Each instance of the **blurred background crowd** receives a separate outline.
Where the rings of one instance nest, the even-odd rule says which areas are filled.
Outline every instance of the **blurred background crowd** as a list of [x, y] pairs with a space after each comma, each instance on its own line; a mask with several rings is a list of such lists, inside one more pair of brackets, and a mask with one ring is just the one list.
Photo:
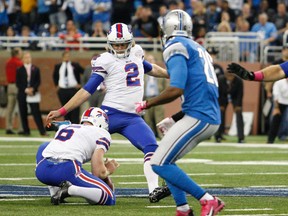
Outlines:
[[183, 9], [190, 14], [193, 21], [193, 35], [196, 41], [201, 44], [204, 42], [205, 34], [212, 31], [227, 32], [257, 32], [262, 31], [265, 36], [265, 43], [271, 45], [281, 45], [283, 41], [283, 33], [287, 30], [288, 22], [288, 18], [287, 9], [288, 1], [282, 0], [0, 0], [0, 36], [54, 36], [63, 38], [68, 37], [72, 37], [76, 40], [80, 37], [101, 37], [105, 36], [111, 25], [117, 22], [122, 22], [131, 26], [135, 37], [145, 37], [152, 38], [159, 37], [159, 25], [161, 25], [162, 19], [169, 10], [180, 8]]

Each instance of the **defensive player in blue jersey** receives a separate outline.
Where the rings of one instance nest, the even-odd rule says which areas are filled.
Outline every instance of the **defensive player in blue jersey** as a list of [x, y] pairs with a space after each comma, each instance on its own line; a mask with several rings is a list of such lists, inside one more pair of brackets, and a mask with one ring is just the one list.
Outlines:
[[179, 97], [182, 97], [182, 110], [185, 116], [174, 124], [167, 132], [158, 147], [151, 160], [152, 167], [155, 172], [165, 180], [173, 196], [177, 206], [176, 216], [192, 216], [193, 212], [188, 205], [186, 197], [186, 193], [190, 194], [198, 200], [202, 206], [201, 212], [201, 216], [213, 216], [223, 209], [225, 205], [223, 201], [216, 197], [209, 194], [195, 182], [182, 170], [176, 165], [176, 161], [181, 158], [194, 148], [202, 141], [212, 136], [218, 129], [220, 122], [220, 111], [218, 103], [218, 84], [211, 57], [207, 51], [200, 45], [191, 39], [192, 33], [192, 24], [191, 17], [185, 12], [181, 10], [171, 10], [165, 17], [163, 23], [162, 30], [164, 34], [163, 39], [165, 42], [163, 55], [164, 59], [170, 79], [170, 86], [166, 89], [158, 96], [146, 101], [139, 102], [136, 107], [136, 111], [139, 113], [154, 106], [167, 103], [172, 101]]

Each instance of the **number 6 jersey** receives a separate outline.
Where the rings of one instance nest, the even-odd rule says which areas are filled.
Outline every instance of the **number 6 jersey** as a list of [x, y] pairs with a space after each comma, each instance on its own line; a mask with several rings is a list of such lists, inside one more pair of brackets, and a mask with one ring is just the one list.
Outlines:
[[91, 160], [92, 155], [95, 149], [102, 148], [106, 152], [110, 148], [111, 137], [108, 131], [104, 129], [97, 127], [89, 125], [72, 124], [68, 126], [62, 125], [56, 133], [54, 138], [48, 145], [42, 153], [43, 157], [48, 158], [61, 159], [76, 160], [80, 162], [80, 163], [84, 163]]

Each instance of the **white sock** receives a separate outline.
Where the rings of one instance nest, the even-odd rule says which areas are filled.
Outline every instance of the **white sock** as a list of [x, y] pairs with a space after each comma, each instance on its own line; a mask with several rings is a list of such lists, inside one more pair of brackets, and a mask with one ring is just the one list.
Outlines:
[[190, 208], [188, 204], [184, 204], [186, 205], [178, 206], [177, 205], [177, 210], [184, 212], [188, 211]]
[[98, 203], [100, 199], [102, 194], [102, 190], [98, 188], [78, 187], [80, 186], [78, 186], [73, 185], [68, 188], [68, 194], [72, 196], [76, 196], [84, 198], [90, 201], [92, 201], [92, 203]]
[[146, 178], [146, 180], [148, 184], [149, 193], [150, 193], [157, 187], [159, 187], [158, 180], [158, 175], [153, 171], [151, 166], [150, 161], [146, 161], [144, 164], [144, 174]]
[[60, 187], [54, 186], [48, 186], [48, 187], [50, 194], [51, 197], [55, 195], [56, 194], [59, 189], [60, 191]]
[[208, 193], [205, 193], [203, 197], [202, 196], [200, 200], [214, 200], [214, 197]]

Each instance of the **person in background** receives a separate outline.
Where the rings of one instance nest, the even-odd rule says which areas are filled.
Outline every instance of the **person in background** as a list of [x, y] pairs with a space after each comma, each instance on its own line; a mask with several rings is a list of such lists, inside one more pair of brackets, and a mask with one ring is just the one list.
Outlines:
[[[288, 106], [288, 80], [287, 78], [285, 79], [279, 80], [274, 83], [273, 88], [273, 98], [274, 104], [272, 116], [273, 114], [273, 116], [272, 120], [268, 134], [268, 138], [267, 143], [271, 144], [274, 143], [275, 139], [276, 138], [279, 131], [280, 125], [283, 120], [287, 120]], [[287, 135], [287, 130], [286, 133]]]
[[8, 4], [6, 1], [7, 0], [0, 0], [0, 36], [3, 36], [9, 24], [8, 16], [7, 12]]
[[275, 24], [271, 22], [268, 22], [268, 16], [265, 12], [262, 13], [258, 15], [258, 22], [253, 25], [251, 29], [251, 32], [256, 32], [263, 33], [264, 46], [265, 45], [274, 45], [277, 38], [277, 30]]
[[[93, 29], [97, 22], [101, 22], [103, 27], [104, 31], [108, 32], [110, 28], [111, 25], [110, 20], [112, 5], [112, 0], [94, 0], [94, 4], [92, 6], [93, 16], [92, 14]], [[121, 15], [123, 15], [122, 13]]]
[[139, 9], [138, 17], [133, 21], [132, 26], [132, 30], [135, 37], [142, 37], [149, 38], [151, 39], [159, 36], [160, 35], [159, 30], [159, 25], [157, 19], [152, 16], [152, 12], [150, 7], [148, 6], [144, 6], [140, 8]]
[[30, 136], [30, 129], [28, 123], [28, 111], [27, 104], [30, 108], [39, 132], [43, 136], [47, 136], [47, 134], [44, 127], [40, 110], [40, 102], [41, 98], [40, 96], [39, 89], [41, 82], [41, 78], [40, 69], [36, 66], [32, 64], [32, 58], [30, 52], [25, 51], [23, 55], [23, 65], [17, 69], [16, 76], [16, 84], [18, 91], [17, 97], [19, 108], [23, 130], [23, 135]]
[[[47, 143], [42, 144], [38, 149], [36, 157], [36, 164], [35, 174], [38, 180], [44, 184], [49, 185], [52, 205], [58, 205], [63, 202], [66, 197], [83, 197], [89, 204], [98, 205], [115, 205], [116, 199], [114, 187], [110, 176], [120, 165], [113, 159], [104, 158], [105, 153], [109, 150], [111, 141], [111, 136], [108, 131], [109, 120], [104, 111], [99, 108], [91, 107], [83, 112], [80, 124], [63, 124], [59, 126], [54, 139]], [[91, 161], [91, 173], [87, 171], [82, 167], [84, 163]]]
[[8, 99], [6, 115], [6, 134], [16, 134], [13, 130], [13, 114], [15, 110], [17, 110], [18, 120], [18, 134], [22, 134], [23, 132], [22, 124], [17, 101], [17, 93], [16, 78], [16, 74], [17, 68], [21, 67], [23, 64], [22, 59], [21, 61], [22, 56], [22, 52], [21, 48], [13, 48], [11, 51], [11, 57], [6, 63], [5, 68], [6, 74], [6, 78], [8, 85], [7, 93], [8, 95]]
[[[71, 62], [70, 57], [70, 52], [65, 50], [62, 54], [62, 62], [58, 64], [55, 65], [53, 75], [53, 80], [57, 90], [58, 97], [62, 105], [66, 104], [76, 93], [81, 87], [81, 79], [80, 75], [84, 73], [84, 69], [79, 63], [75, 62]], [[72, 111], [68, 114], [65, 116], [65, 120], [69, 120], [73, 123], [78, 123], [79, 121], [80, 114], [80, 110], [81, 109], [77, 108], [76, 109]]]
[[242, 103], [243, 101], [243, 90], [244, 92], [243, 80], [233, 74], [225, 73], [224, 75], [220, 75], [218, 78], [219, 88], [219, 99], [218, 99], [220, 107], [221, 115], [221, 123], [219, 128], [215, 135], [216, 142], [220, 143], [223, 138], [223, 134], [225, 133], [225, 122], [226, 110], [229, 103], [233, 103], [233, 110], [236, 115], [237, 133], [238, 139], [238, 143], [244, 143], [245, 141], [244, 132], [243, 109]]
[[[266, 95], [266, 99], [271, 101], [272, 103], [273, 101], [273, 86], [274, 82], [265, 82], [264, 85]], [[275, 65], [285, 63], [283, 62], [288, 61], [288, 46], [283, 46], [282, 48], [281, 55], [282, 53], [281, 58], [278, 59], [273, 62], [272, 65]], [[279, 138], [281, 139], [280, 137], [284, 137], [286, 133], [284, 126], [285, 124], [285, 117], [283, 117], [280, 126], [279, 131]], [[267, 128], [270, 128], [270, 124], [272, 119], [271, 116], [272, 113], [270, 111], [269, 114], [267, 117]]]
[[[166, 87], [166, 79], [153, 77], [151, 76], [145, 75], [144, 80], [145, 78], [144, 89], [144, 100], [147, 100], [160, 94]], [[164, 107], [162, 106], [157, 106], [145, 111], [144, 118], [144, 119], [149, 126], [152, 130], [154, 132], [155, 136], [161, 139], [164, 136], [156, 126], [157, 123], [164, 118]], [[146, 60], [151, 63], [156, 63], [155, 57], [151, 54], [144, 55]]]
[[162, 139], [151, 160], [152, 170], [163, 178], [168, 186], [176, 203], [176, 216], [194, 216], [193, 211], [190, 207], [187, 201], [187, 193], [191, 195], [201, 203], [201, 216], [216, 215], [224, 208], [225, 204], [223, 201], [207, 192], [186, 174], [176, 163], [180, 159], [197, 146], [201, 141], [205, 140], [214, 134], [218, 129], [220, 122], [220, 114], [218, 100], [218, 84], [212, 63], [212, 59], [208, 52], [203, 47], [192, 40], [192, 24], [191, 17], [184, 10], [172, 10], [165, 16], [162, 28], [164, 45], [163, 57], [170, 77], [170, 86], [165, 89], [161, 94], [148, 100], [137, 103], [135, 112], [140, 113], [154, 106], [169, 103], [180, 97], [182, 98], [182, 110], [184, 117], [171, 127]]

